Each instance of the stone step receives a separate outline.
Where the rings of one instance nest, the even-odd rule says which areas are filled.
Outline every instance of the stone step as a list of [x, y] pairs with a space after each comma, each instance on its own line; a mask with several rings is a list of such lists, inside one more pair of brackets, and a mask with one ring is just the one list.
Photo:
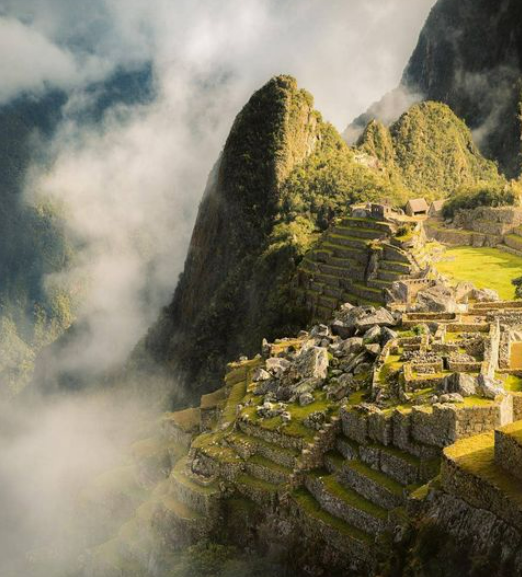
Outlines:
[[504, 237], [504, 242], [507, 246], [520, 252], [522, 252], [522, 237], [519, 236], [515, 234], [511, 234], [513, 235], [508, 235]]
[[344, 288], [338, 287], [334, 287], [324, 286], [323, 289], [323, 293], [327, 296], [337, 300], [337, 301], [342, 300], [342, 299], [344, 292]]
[[301, 437], [286, 435], [279, 431], [268, 430], [250, 421], [248, 423], [240, 419], [238, 423], [239, 428], [245, 435], [259, 439], [288, 450], [301, 452], [308, 444], [307, 440]]
[[241, 495], [247, 498], [251, 501], [263, 507], [272, 507], [276, 503], [280, 486], [255, 477], [247, 473], [245, 473], [238, 476], [234, 481], [234, 486]]
[[332, 311], [336, 309], [338, 305], [338, 299], [337, 299], [324, 294], [320, 295], [318, 300], [318, 304], [326, 307], [332, 310]]
[[522, 257], [522, 250], [518, 250], [509, 246], [505, 245], [497, 245], [497, 248], [509, 254], [516, 256]]
[[348, 303], [359, 306], [366, 305], [370, 306], [379, 307], [383, 304], [380, 302], [361, 297], [347, 291], [343, 293], [343, 300], [342, 298], [343, 303]]
[[367, 219], [352, 217], [344, 217], [341, 222], [341, 226], [347, 226], [357, 228], [371, 229], [376, 230], [390, 234], [394, 231], [392, 227], [389, 223], [383, 221], [379, 221], [371, 219]]
[[170, 494], [178, 501], [192, 509], [202, 514], [207, 514], [215, 513], [218, 505], [217, 498], [219, 495], [219, 490], [216, 483], [208, 482], [204, 484], [189, 470], [189, 460], [186, 456], [178, 462], [171, 473], [170, 478]]
[[495, 431], [494, 454], [496, 464], [515, 477], [522, 480], [522, 421], [519, 421], [503, 427]]
[[403, 487], [396, 481], [381, 472], [377, 471], [360, 461], [356, 460], [346, 461], [339, 478], [342, 484], [358, 493], [375, 504], [385, 509], [390, 510], [400, 506], [405, 502], [405, 492]]
[[411, 274], [411, 265], [398, 261], [388, 260], [384, 259], [379, 261], [379, 269], [381, 270], [397, 272], [403, 274]]
[[368, 241], [357, 237], [353, 237], [345, 235], [337, 234], [328, 234], [328, 242], [341, 247], [349, 247], [361, 250], [362, 251], [367, 252], [367, 245]]
[[295, 468], [298, 459], [300, 455], [299, 451], [284, 448], [276, 444], [268, 442], [258, 438], [246, 435], [238, 431], [236, 431], [227, 436], [226, 440], [245, 461], [253, 455], [259, 455], [275, 463], [291, 469]]
[[364, 265], [365, 268], [368, 258], [368, 252], [366, 247], [362, 248], [356, 248], [336, 243], [332, 240], [328, 239], [330, 240], [322, 246], [326, 247], [331, 251], [333, 256], [337, 258], [348, 259], [353, 261], [359, 265]]
[[325, 462], [325, 467], [329, 473], [333, 474], [337, 474], [341, 472], [345, 459], [342, 453], [337, 450], [332, 450], [325, 454], [324, 458]]
[[335, 476], [330, 474], [326, 471], [315, 471], [306, 476], [305, 486], [324, 511], [367, 533], [376, 534], [386, 530], [389, 512], [369, 501], [354, 491], [345, 487], [339, 483]]
[[383, 246], [384, 259], [386, 260], [398, 262], [409, 265], [410, 263], [408, 255], [404, 250], [389, 244], [384, 243]]
[[289, 479], [292, 473], [292, 469], [276, 463], [260, 455], [253, 455], [245, 464], [245, 471], [251, 476], [274, 485], [283, 485], [289, 482]]
[[371, 288], [379, 289], [382, 291], [386, 289], [391, 289], [393, 282], [388, 280], [383, 280], [376, 278], [378, 279], [374, 279], [366, 281], [368, 286]]
[[415, 484], [421, 481], [421, 459], [393, 447], [386, 447], [382, 445], [361, 445], [359, 448], [359, 456], [361, 461], [373, 469], [382, 473], [405, 487]]
[[388, 281], [390, 282], [394, 282], [402, 279], [408, 276], [404, 274], [399, 272], [380, 269], [378, 271], [377, 278], [380, 280]]
[[317, 278], [326, 278], [325, 283], [328, 279], [335, 280], [338, 286], [340, 280], [350, 278], [350, 269], [340, 267], [327, 263], [318, 263], [318, 269], [322, 276]]
[[374, 537], [368, 533], [360, 530], [324, 510], [307, 489], [302, 488], [292, 493], [292, 499], [302, 517], [301, 529], [313, 539], [321, 535], [328, 544], [348, 556], [357, 558], [368, 562], [374, 543]]
[[386, 232], [351, 225], [345, 226], [341, 224], [334, 227], [332, 233], [337, 235], [363, 239], [366, 240], [372, 240], [386, 238], [387, 235]]
[[465, 501], [473, 507], [489, 511], [518, 530], [522, 530], [522, 492], [520, 486], [520, 479], [514, 476], [508, 471], [499, 466], [495, 458], [494, 433], [489, 432], [458, 441], [444, 450], [441, 471], [441, 483], [444, 491]]
[[362, 298], [378, 302], [382, 300], [384, 303], [384, 297], [382, 289], [374, 288], [370, 287], [365, 284], [359, 283], [353, 283], [349, 290], [353, 294]]

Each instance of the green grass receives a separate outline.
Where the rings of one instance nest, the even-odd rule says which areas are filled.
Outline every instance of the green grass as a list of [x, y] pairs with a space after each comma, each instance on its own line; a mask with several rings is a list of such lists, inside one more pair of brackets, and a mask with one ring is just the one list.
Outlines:
[[496, 464], [494, 452], [494, 438], [493, 433], [485, 433], [458, 442], [445, 450], [445, 454], [451, 459], [463, 470], [487, 483], [503, 492], [506, 496], [509, 499], [519, 507], [522, 507], [522, 492], [520, 488], [520, 481], [505, 471]]
[[496, 374], [497, 378], [500, 378], [503, 382], [504, 387], [507, 391], [514, 392], [522, 392], [522, 378], [516, 375], [506, 375]]
[[503, 300], [514, 300], [514, 288], [511, 283], [512, 279], [522, 276], [522, 258], [494, 248], [457, 247], [446, 250], [444, 260], [436, 264], [438, 271], [456, 281], [470, 281], [480, 288], [489, 288], [497, 291]]

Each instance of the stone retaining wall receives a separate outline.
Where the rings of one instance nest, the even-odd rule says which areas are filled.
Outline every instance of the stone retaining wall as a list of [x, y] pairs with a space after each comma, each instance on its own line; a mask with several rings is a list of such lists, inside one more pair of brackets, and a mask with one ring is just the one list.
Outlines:
[[520, 440], [510, 434], [514, 431], [519, 432], [521, 428], [518, 424], [509, 426], [495, 431], [495, 462], [501, 467], [522, 481], [522, 447]]

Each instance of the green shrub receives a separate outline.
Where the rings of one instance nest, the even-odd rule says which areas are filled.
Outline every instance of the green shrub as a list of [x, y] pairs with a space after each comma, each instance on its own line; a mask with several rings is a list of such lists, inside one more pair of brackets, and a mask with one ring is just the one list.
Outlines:
[[469, 210], [480, 207], [493, 207], [512, 206], [518, 203], [519, 195], [516, 185], [512, 184], [506, 185], [502, 183], [483, 183], [475, 186], [460, 188], [455, 195], [446, 202], [443, 209], [443, 216], [446, 218], [453, 218], [458, 210]]

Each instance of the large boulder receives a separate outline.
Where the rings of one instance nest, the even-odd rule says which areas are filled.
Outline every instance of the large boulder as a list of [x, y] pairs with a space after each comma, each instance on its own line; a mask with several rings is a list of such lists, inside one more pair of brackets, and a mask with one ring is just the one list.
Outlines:
[[505, 390], [501, 383], [485, 375], [481, 374], [478, 378], [478, 393], [482, 396], [489, 399], [494, 399], [498, 396], [505, 395]]
[[355, 325], [358, 331], [366, 331], [374, 326], [383, 327], [393, 327], [397, 325], [397, 321], [393, 315], [386, 309], [382, 307], [378, 309], [374, 309], [373, 307], [362, 307], [365, 308], [357, 317], [355, 321]]
[[296, 378], [301, 379], [325, 379], [328, 375], [329, 360], [327, 348], [319, 347], [312, 347], [308, 349], [300, 351], [292, 368]]
[[449, 287], [441, 283], [419, 292], [416, 297], [417, 307], [420, 310], [424, 312], [455, 312], [457, 305], [455, 292]]
[[491, 289], [475, 289], [472, 293], [471, 298], [477, 302], [498, 302], [501, 300], [499, 294], [495, 291]]

